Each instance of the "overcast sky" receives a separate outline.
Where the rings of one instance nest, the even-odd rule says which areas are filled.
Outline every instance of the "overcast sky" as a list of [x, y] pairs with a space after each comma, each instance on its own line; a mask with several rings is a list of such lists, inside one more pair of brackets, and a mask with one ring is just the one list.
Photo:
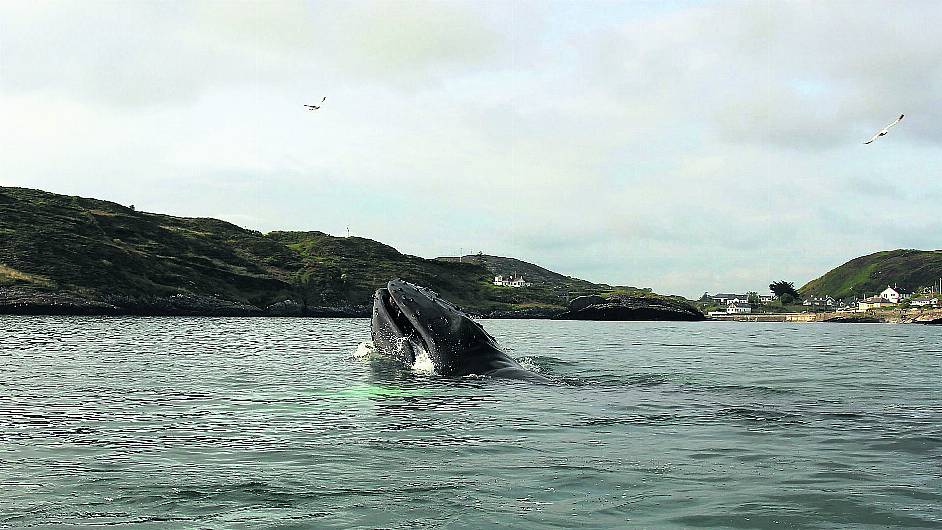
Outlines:
[[[772, 279], [803, 283], [858, 255], [895, 248], [940, 249], [942, 190], [942, 2], [502, 2], [29, 2], [0, 0], [0, 183], [105, 199], [156, 212], [221, 218], [254, 230], [317, 230], [375, 238], [408, 253], [428, 257], [475, 251], [517, 257], [567, 274], [599, 282], [651, 287], [659, 292], [697, 296], [703, 292], [765, 290]], [[907, 118], [888, 135], [867, 146], [861, 142], [903, 112]], [[311, 113], [300, 105], [329, 97], [321, 110]]]

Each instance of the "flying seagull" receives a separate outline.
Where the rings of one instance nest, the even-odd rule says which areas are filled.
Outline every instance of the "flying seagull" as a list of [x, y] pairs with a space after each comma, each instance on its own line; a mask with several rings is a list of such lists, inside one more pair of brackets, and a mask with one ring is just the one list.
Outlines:
[[326, 101], [326, 97], [325, 95], [320, 103], [320, 105], [312, 105], [304, 104], [303, 106], [308, 108], [311, 110], [316, 110], [320, 109], [322, 104]]
[[903, 119], [904, 115], [902, 113], [897, 119], [875, 134], [868, 140], [863, 144], [870, 144], [879, 137], [884, 136], [889, 133], [889, 129], [897, 124]]

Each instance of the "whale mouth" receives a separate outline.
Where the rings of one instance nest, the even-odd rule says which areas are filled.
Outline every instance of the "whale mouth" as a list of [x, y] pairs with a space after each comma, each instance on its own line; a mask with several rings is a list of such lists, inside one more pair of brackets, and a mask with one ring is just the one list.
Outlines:
[[401, 340], [410, 343], [413, 347], [412, 362], [420, 349], [427, 353], [431, 350], [422, 330], [415, 326], [413, 320], [409, 315], [409, 309], [399, 305], [389, 291], [389, 289], [381, 289], [378, 293], [379, 301], [388, 316], [388, 323], [395, 329]]
[[374, 309], [371, 324], [371, 336], [376, 350], [409, 366], [413, 371], [431, 373], [445, 377], [461, 377], [475, 374], [547, 382], [546, 378], [525, 369], [519, 363], [501, 351], [495, 339], [456, 305], [443, 299], [433, 290], [396, 278], [375, 292], [373, 302]]
[[400, 279], [389, 281], [385, 288], [378, 289], [374, 296], [374, 314], [371, 324], [373, 340], [378, 349], [416, 369], [420, 366], [424, 372], [428, 366], [438, 375], [449, 376], [464, 373], [480, 373], [488, 367], [479, 364], [488, 357], [481, 352], [497, 350], [496, 341], [481, 327], [453, 304], [441, 298], [435, 292]]

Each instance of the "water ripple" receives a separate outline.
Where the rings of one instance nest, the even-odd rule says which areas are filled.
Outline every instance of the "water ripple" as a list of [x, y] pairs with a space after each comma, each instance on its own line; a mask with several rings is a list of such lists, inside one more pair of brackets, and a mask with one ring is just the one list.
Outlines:
[[352, 353], [370, 337], [366, 319], [0, 317], [0, 491], [0, 527], [62, 526], [219, 527], [291, 526], [328, 528], [635, 527], [934, 527], [942, 525], [942, 417], [938, 328], [913, 326], [509, 321], [485, 321], [483, 325], [528, 366], [551, 376], [558, 384], [540, 385], [480, 378], [452, 379], [417, 373], [380, 358], [356, 358]]

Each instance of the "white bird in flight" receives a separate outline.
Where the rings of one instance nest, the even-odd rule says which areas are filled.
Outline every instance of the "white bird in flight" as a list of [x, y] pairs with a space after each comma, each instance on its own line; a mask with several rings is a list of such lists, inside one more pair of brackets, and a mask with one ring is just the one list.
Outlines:
[[889, 129], [897, 124], [903, 119], [904, 115], [902, 113], [897, 119], [875, 134], [868, 140], [863, 144], [870, 144], [879, 137], [884, 136], [889, 133]]

